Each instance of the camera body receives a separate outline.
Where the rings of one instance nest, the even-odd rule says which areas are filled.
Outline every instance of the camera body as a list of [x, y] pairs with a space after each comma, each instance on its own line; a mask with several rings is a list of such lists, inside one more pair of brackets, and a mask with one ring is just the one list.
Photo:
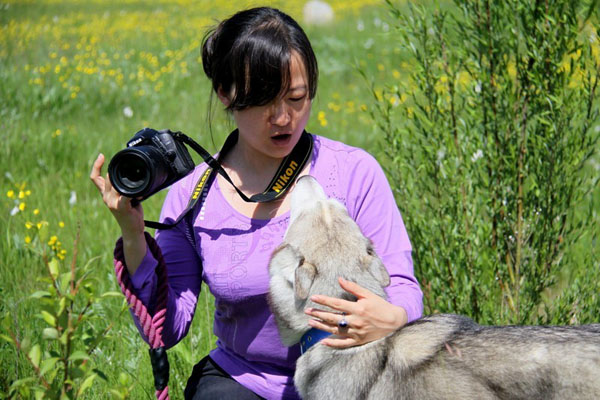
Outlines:
[[145, 199], [187, 175], [196, 167], [183, 142], [169, 130], [156, 131], [150, 128], [144, 128], [136, 133], [132, 139], [128, 141], [126, 148], [118, 152], [111, 160], [108, 167], [108, 171], [111, 182], [116, 191], [125, 196], [141, 200]]

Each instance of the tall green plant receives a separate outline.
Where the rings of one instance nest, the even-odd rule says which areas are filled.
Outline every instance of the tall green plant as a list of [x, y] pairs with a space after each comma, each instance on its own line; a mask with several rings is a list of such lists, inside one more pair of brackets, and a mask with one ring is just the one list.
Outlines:
[[502, 1], [480, 0], [455, 1], [455, 7], [444, 10], [439, 7], [433, 12], [417, 7], [404, 14], [388, 0], [396, 29], [393, 36], [409, 55], [409, 84], [404, 87], [389, 87], [383, 93], [373, 90], [377, 101], [372, 116], [385, 136], [386, 152], [391, 161], [389, 170], [415, 250], [417, 274], [424, 286], [427, 312], [448, 311], [467, 314], [482, 322], [568, 322], [568, 311], [557, 319], [543, 301], [562, 278], [585, 265], [597, 271], [598, 263], [593, 249], [566, 259], [582, 236], [594, 244], [598, 220], [591, 208], [584, 207], [591, 191], [598, 187], [598, 174], [588, 165], [598, 142], [600, 47], [593, 4], [578, 0], [510, 0]]
[[[27, 247], [31, 252], [37, 254], [43, 262], [47, 274], [40, 279], [45, 285], [45, 289], [33, 292], [29, 297], [39, 311], [35, 316], [44, 322], [45, 327], [38, 330], [22, 331], [12, 322], [10, 310], [4, 310], [0, 332], [0, 338], [12, 346], [28, 366], [22, 369], [22, 375], [11, 383], [8, 393], [3, 395], [10, 399], [59, 399], [64, 400], [82, 398], [97, 380], [103, 380], [104, 388], [103, 393], [110, 393], [113, 398], [126, 398], [131, 385], [127, 381], [127, 377], [121, 377], [118, 386], [107, 388], [107, 378], [103, 371], [95, 365], [93, 354], [112, 328], [112, 324], [97, 315], [104, 299], [115, 295], [121, 297], [121, 293], [107, 292], [101, 295], [97, 293], [97, 281], [91, 276], [93, 260], [82, 266], [77, 266], [77, 245], [80, 238], [75, 239], [74, 252], [71, 262], [67, 265], [63, 262], [65, 251], [61, 249], [56, 236], [49, 237], [47, 224], [40, 223], [33, 240], [28, 236]], [[125, 304], [120, 313], [127, 309]]]

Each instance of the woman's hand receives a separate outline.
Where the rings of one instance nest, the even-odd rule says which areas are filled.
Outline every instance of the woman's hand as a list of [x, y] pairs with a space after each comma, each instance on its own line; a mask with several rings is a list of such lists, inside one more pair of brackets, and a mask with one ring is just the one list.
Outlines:
[[[384, 337], [403, 326], [407, 323], [407, 313], [402, 307], [396, 306], [355, 283], [339, 278], [339, 284], [343, 289], [357, 297], [357, 301], [355, 302], [319, 295], [312, 296], [311, 300], [318, 304], [329, 307], [338, 312], [332, 312], [311, 308], [305, 310], [306, 314], [313, 317], [309, 322], [310, 326], [333, 334], [338, 336], [324, 339], [321, 343], [336, 348], [345, 348], [364, 344]], [[340, 324], [342, 320], [346, 321], [347, 326], [343, 327], [344, 323]]]
[[106, 178], [101, 176], [101, 169], [104, 162], [104, 154], [99, 154], [93, 165], [90, 175], [90, 178], [97, 188], [102, 196], [104, 202], [114, 216], [122, 230], [124, 236], [133, 236], [143, 234], [144, 230], [143, 210], [140, 204], [132, 207], [130, 198], [121, 195], [113, 188], [107, 173]]

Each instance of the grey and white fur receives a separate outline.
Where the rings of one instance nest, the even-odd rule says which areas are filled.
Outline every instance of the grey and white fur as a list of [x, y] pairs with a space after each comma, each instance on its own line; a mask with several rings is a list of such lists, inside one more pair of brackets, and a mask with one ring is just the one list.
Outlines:
[[[334, 349], [318, 343], [298, 359], [294, 379], [297, 390], [304, 400], [353, 399], [545, 399], [600, 399], [600, 324], [577, 326], [481, 326], [464, 316], [444, 314], [424, 317], [405, 326], [385, 338], [360, 346], [343, 349]], [[310, 301], [310, 296], [316, 294], [356, 300], [338, 285], [338, 276], [353, 281], [385, 298], [384, 287], [389, 284], [389, 276], [369, 241], [339, 202], [327, 198], [323, 190], [313, 177], [304, 177], [299, 179], [292, 194], [290, 223], [283, 242], [275, 251], [270, 262], [270, 286], [269, 301], [277, 322], [282, 342], [286, 345], [294, 345], [309, 328], [305, 308], [318, 306]]]

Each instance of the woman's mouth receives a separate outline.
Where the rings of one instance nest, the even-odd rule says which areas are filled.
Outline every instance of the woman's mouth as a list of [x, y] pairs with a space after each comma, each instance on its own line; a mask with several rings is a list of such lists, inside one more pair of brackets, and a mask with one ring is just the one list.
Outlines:
[[292, 136], [291, 134], [278, 134], [280, 135], [272, 136], [271, 139], [272, 143], [273, 143], [278, 146], [283, 146], [287, 145], [290, 141]]

